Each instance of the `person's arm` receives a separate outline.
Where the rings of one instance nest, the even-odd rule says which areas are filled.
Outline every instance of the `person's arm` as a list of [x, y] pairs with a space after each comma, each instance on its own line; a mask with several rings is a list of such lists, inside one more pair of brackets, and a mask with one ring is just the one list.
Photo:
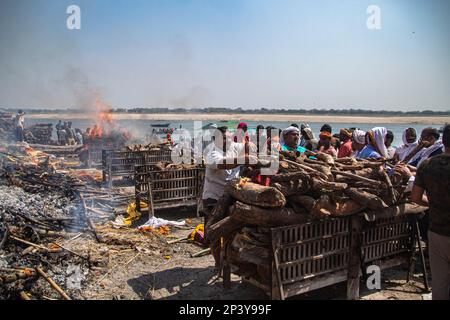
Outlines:
[[425, 162], [418, 168], [414, 181], [414, 185], [411, 192], [411, 199], [413, 202], [423, 206], [429, 206], [429, 202], [427, 198], [427, 197], [424, 196], [425, 188], [425, 178], [426, 172], [425, 174], [426, 166], [427, 162]]
[[429, 205], [428, 199], [427, 198], [424, 194], [425, 189], [421, 187], [420, 187], [415, 184], [413, 187], [411, 194], [411, 200], [415, 203], [424, 206], [428, 207]]

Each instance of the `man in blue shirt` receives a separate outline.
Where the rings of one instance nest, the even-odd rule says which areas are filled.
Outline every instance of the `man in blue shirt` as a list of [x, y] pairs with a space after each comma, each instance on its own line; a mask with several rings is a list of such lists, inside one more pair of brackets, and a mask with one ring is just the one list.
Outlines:
[[283, 151], [294, 152], [304, 153], [307, 149], [299, 145], [300, 136], [300, 132], [299, 128], [291, 126], [283, 130], [281, 140], [281, 150]]

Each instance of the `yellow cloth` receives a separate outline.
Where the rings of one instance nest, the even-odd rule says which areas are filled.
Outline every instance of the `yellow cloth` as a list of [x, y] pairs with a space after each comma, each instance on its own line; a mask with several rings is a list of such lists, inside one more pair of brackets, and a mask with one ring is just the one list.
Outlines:
[[199, 231], [204, 232], [204, 224], [200, 224], [194, 229], [196, 230], [192, 231], [188, 238], [189, 240], [193, 241], [195, 237], [195, 234]]
[[[141, 213], [136, 210], [136, 204], [137, 203], [133, 202], [127, 207], [127, 211], [126, 209], [128, 215], [124, 220], [125, 225], [131, 225], [133, 221], [137, 220], [141, 217]], [[141, 201], [141, 208], [144, 209], [148, 208], [148, 205], [145, 203]]]

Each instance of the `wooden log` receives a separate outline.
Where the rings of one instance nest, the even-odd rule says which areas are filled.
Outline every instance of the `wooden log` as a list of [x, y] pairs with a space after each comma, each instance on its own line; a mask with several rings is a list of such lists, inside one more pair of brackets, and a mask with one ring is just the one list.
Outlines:
[[271, 186], [275, 188], [281, 192], [285, 197], [296, 194], [304, 194], [311, 190], [311, 183], [312, 182], [299, 179], [295, 179], [297, 180], [293, 180], [281, 182], [272, 183], [271, 181]]
[[198, 257], [209, 254], [211, 253], [211, 249], [210, 248], [206, 248], [206, 249], [201, 250], [195, 253], [191, 254], [191, 257]]
[[336, 166], [335, 165], [335, 163], [334, 159], [331, 155], [321, 152], [317, 152], [316, 154], [316, 158], [322, 161], [328, 165], [332, 167]]
[[288, 201], [296, 203], [300, 205], [307, 210], [307, 211], [312, 212], [316, 204], [316, 199], [313, 198], [313, 197], [306, 195], [293, 195], [288, 198]]
[[245, 224], [267, 227], [283, 226], [287, 225], [303, 223], [308, 221], [308, 216], [297, 214], [291, 209], [286, 207], [273, 209], [259, 207], [246, 204], [237, 201], [236, 204], [232, 207], [230, 216], [232, 220], [240, 221]]
[[369, 210], [363, 214], [367, 221], [374, 221], [377, 219], [388, 218], [405, 215], [413, 215], [420, 214], [426, 211], [429, 208], [418, 205], [414, 203], [405, 203], [394, 206], [378, 210]]
[[319, 178], [314, 178], [312, 179], [313, 183], [312, 189], [320, 191], [324, 189], [326, 190], [335, 191], [344, 190], [349, 186], [345, 183], [341, 183], [325, 181]]
[[379, 174], [384, 181], [387, 185], [388, 197], [388, 204], [391, 205], [395, 204], [397, 202], [397, 198], [391, 181], [388, 175], [387, 174], [384, 170], [385, 169], [380, 169], [379, 172]]
[[52, 287], [66, 300], [72, 300], [62, 289], [62, 288], [57, 285], [51, 277], [46, 274], [41, 268], [37, 267], [35, 269]]
[[329, 180], [328, 179], [327, 175], [305, 164], [299, 163], [292, 161], [288, 160], [284, 160], [287, 164], [297, 168], [298, 169], [306, 171], [310, 173], [314, 173], [325, 180]]
[[[308, 159], [307, 161], [310, 161], [314, 163], [307, 163], [305, 158], [304, 163], [305, 165], [316, 170], [318, 172], [322, 174], [320, 177], [323, 179], [328, 180], [332, 180], [333, 178], [330, 167], [327, 164], [323, 163], [324, 164], [316, 163], [319, 161], [316, 161]], [[322, 176], [325, 175], [326, 177], [326, 179]]]
[[230, 234], [234, 231], [241, 229], [245, 224], [243, 222], [235, 220], [230, 217], [225, 217], [225, 218], [212, 225], [207, 229], [205, 231], [205, 236], [209, 242], [213, 243], [215, 241]]
[[365, 206], [373, 210], [384, 209], [382, 208], [387, 208], [388, 206], [384, 201], [377, 196], [364, 191], [361, 191], [355, 188], [349, 188], [344, 191], [346, 195], [358, 203], [363, 206]]
[[280, 207], [285, 206], [286, 200], [283, 194], [278, 190], [276, 188], [263, 186], [252, 182], [238, 183], [232, 181], [225, 186], [225, 192], [229, 194], [234, 198], [244, 203], [257, 205], [263, 207]]
[[21, 291], [20, 294], [21, 299], [24, 300], [31, 300], [29, 296], [23, 291]]
[[331, 170], [334, 175], [340, 175], [349, 178], [359, 181], [363, 181], [371, 185], [371, 186], [378, 187], [382, 186], [382, 182], [367, 178], [359, 176], [355, 174], [350, 173], [336, 170]]
[[345, 171], [351, 171], [360, 170], [364, 169], [364, 165], [362, 164], [343, 164], [335, 163], [337, 168], [340, 170]]
[[36, 276], [36, 274], [34, 271], [34, 270], [27, 269], [23, 271], [18, 271], [12, 274], [8, 275], [0, 276], [0, 286], [6, 284], [14, 282], [21, 279], [25, 279]]
[[307, 181], [311, 180], [311, 176], [304, 172], [289, 172], [291, 173], [280, 174], [274, 175], [270, 177], [271, 181], [274, 182], [282, 182], [294, 180], [303, 180]]
[[335, 163], [343, 164], [347, 165], [351, 165], [359, 163], [358, 162], [355, 158], [351, 157], [343, 157], [345, 158], [340, 158], [334, 159]]

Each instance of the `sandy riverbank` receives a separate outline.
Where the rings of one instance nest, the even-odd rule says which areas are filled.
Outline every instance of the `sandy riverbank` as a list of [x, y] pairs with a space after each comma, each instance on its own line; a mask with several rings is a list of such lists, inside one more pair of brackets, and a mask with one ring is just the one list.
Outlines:
[[[308, 115], [260, 114], [195, 114], [191, 113], [179, 114], [135, 114], [120, 113], [112, 115], [114, 120], [156, 120], [173, 121], [177, 120], [192, 121], [196, 120], [207, 121], [219, 121], [223, 120], [236, 121], [244, 120], [249, 121], [281, 121], [304, 122], [316, 122], [323, 123], [327, 122], [334, 123], [360, 123], [413, 124], [439, 124], [450, 123], [450, 116], [444, 117], [405, 117], [383, 116], [379, 117], [371, 116], [344, 116], [322, 115]], [[30, 114], [26, 117], [33, 119], [62, 119], [66, 120], [83, 119], [91, 119], [95, 116], [91, 114], [81, 113], [73, 113], [63, 114], [55, 113], [53, 114]]]

